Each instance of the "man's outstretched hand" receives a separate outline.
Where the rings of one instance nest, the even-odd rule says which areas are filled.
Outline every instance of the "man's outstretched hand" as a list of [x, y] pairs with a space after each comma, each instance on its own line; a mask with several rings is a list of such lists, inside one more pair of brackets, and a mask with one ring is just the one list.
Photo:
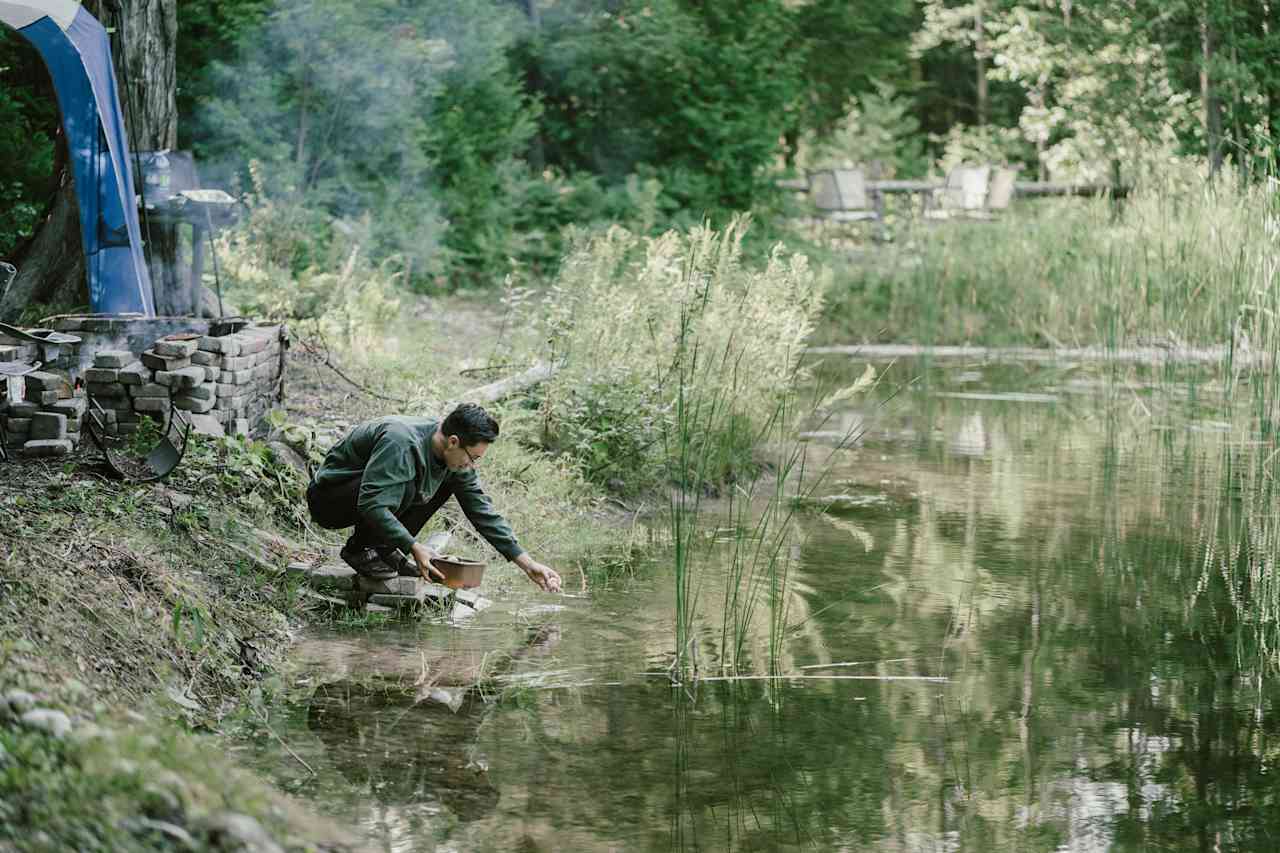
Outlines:
[[532, 582], [544, 591], [557, 592], [561, 591], [561, 577], [557, 572], [549, 567], [534, 560], [526, 553], [521, 554], [514, 562], [523, 570]]
[[445, 578], [443, 572], [432, 565], [430, 560], [440, 555], [424, 544], [415, 542], [411, 549], [413, 558], [423, 579], [429, 581], [443, 582]]

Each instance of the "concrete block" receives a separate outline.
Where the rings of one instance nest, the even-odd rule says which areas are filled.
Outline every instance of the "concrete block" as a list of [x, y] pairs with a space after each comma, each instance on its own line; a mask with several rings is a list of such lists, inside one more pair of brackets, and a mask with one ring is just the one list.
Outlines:
[[10, 401], [8, 407], [8, 415], [13, 418], [20, 418], [29, 419], [33, 414], [39, 410], [39, 406], [35, 403], [30, 401]]
[[132, 353], [126, 350], [102, 350], [94, 353], [94, 368], [117, 369], [125, 367], [135, 362], [136, 358]]
[[220, 410], [230, 410], [243, 409], [248, 398], [241, 396], [235, 397], [219, 397], [216, 401], [216, 408]]
[[222, 368], [226, 370], [240, 370], [252, 368], [254, 358], [253, 356], [228, 356], [223, 358]]
[[184, 394], [175, 396], [173, 402], [175, 407], [184, 411], [202, 413], [210, 411], [215, 407], [215, 400], [211, 399], [205, 400], [196, 399]]
[[225, 436], [226, 432], [222, 423], [210, 415], [197, 413], [190, 416], [193, 431], [198, 434], [219, 437]]
[[169, 357], [158, 354], [153, 351], [147, 351], [141, 354], [141, 361], [144, 366], [153, 370], [171, 372], [191, 366], [191, 360], [187, 357]]
[[205, 366], [204, 369], [206, 382], [216, 383], [220, 379], [221, 373], [221, 369], [214, 366]]
[[250, 433], [250, 423], [248, 418], [235, 418], [232, 423], [231, 431], [233, 435], [242, 436], [248, 436]]
[[28, 391], [39, 391], [56, 390], [61, 386], [67, 384], [66, 379], [58, 374], [42, 371], [36, 371], [26, 374], [24, 378]]
[[0, 346], [0, 362], [9, 362], [17, 360], [18, 354], [18, 347], [14, 346]]
[[42, 406], [50, 405], [65, 397], [58, 391], [33, 391], [28, 388], [27, 395], [29, 400], [37, 402]]
[[23, 454], [29, 458], [60, 457], [70, 454], [73, 449], [72, 441], [65, 439], [49, 439], [47, 440], [31, 440], [23, 443]]
[[194, 338], [189, 340], [178, 340], [162, 339], [155, 342], [153, 349], [156, 355], [173, 358], [183, 358], [190, 359], [198, 349], [199, 339]]
[[235, 336], [211, 337], [206, 336], [199, 341], [199, 349], [210, 352], [220, 353], [224, 355], [228, 355], [235, 356], [240, 354], [240, 346], [238, 341]]
[[240, 348], [238, 354], [245, 355], [250, 355], [258, 353], [266, 349], [270, 343], [270, 338], [259, 334], [241, 332], [235, 336], [239, 339]]
[[130, 395], [136, 399], [142, 397], [156, 397], [167, 398], [170, 394], [170, 387], [161, 384], [149, 382], [145, 384], [131, 387], [129, 390]]
[[86, 383], [116, 383], [119, 379], [119, 370], [115, 368], [93, 367], [84, 371], [83, 376]]
[[211, 400], [215, 399], [215, 388], [214, 384], [204, 383], [195, 386], [183, 392], [183, 395], [200, 400]]
[[169, 400], [157, 397], [142, 397], [133, 399], [133, 409], [137, 412], [164, 412], [169, 410]]
[[210, 366], [221, 367], [224, 358], [221, 354], [202, 350], [198, 350], [191, 355], [192, 363], [201, 366]]
[[247, 385], [253, 378], [253, 373], [252, 369], [230, 371], [223, 369], [220, 379], [221, 382], [239, 386]]
[[69, 421], [82, 419], [89, 405], [86, 397], [75, 397], [67, 400], [61, 400], [49, 406], [49, 411], [61, 414], [66, 415]]
[[29, 434], [32, 440], [60, 440], [66, 438], [67, 432], [67, 419], [65, 415], [48, 412], [37, 412], [31, 419]]
[[190, 388], [204, 381], [204, 368], [196, 366], [188, 366], [176, 370], [168, 371], [157, 371], [154, 378], [156, 383], [178, 389]]
[[87, 393], [95, 399], [104, 398], [121, 398], [126, 396], [126, 387], [118, 382], [104, 383], [91, 382], [86, 385]]
[[151, 369], [147, 368], [139, 361], [135, 361], [119, 370], [119, 382], [125, 385], [139, 385], [150, 381], [152, 373]]
[[31, 418], [20, 418], [8, 417], [5, 422], [6, 430], [10, 433], [25, 436], [29, 434], [31, 426]]

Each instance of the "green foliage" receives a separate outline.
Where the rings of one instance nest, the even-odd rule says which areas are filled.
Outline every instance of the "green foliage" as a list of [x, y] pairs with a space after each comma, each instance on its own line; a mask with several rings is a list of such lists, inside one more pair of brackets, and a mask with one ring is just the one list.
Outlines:
[[45, 204], [55, 188], [53, 172], [54, 154], [53, 134], [57, 125], [57, 105], [42, 61], [30, 45], [12, 30], [0, 29], [0, 176], [0, 197], [5, 201], [0, 207], [0, 258], [11, 253], [20, 240], [30, 235]]
[[878, 166], [878, 172], [886, 177], [902, 175], [919, 176], [928, 170], [919, 122], [912, 113], [912, 101], [889, 84], [877, 81], [874, 90], [853, 98], [847, 111], [829, 134], [822, 136], [812, 132], [802, 139], [797, 152], [797, 164], [804, 169], [863, 166]]

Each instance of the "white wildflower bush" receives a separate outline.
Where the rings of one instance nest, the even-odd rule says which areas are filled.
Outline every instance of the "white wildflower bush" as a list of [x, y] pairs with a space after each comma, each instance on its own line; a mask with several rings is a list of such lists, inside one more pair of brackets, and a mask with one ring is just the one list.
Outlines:
[[395, 257], [374, 266], [363, 249], [368, 229], [335, 221], [302, 205], [271, 197], [264, 190], [258, 165], [250, 165], [254, 191], [244, 197], [247, 213], [236, 226], [219, 234], [215, 246], [221, 278], [231, 302], [245, 315], [311, 325], [324, 336], [354, 349], [364, 345], [368, 336], [386, 328], [400, 313], [398, 293], [403, 274]]
[[543, 441], [548, 447], [574, 456], [589, 479], [634, 489], [654, 484], [663, 478], [673, 430], [677, 429], [676, 400], [706, 414], [693, 440], [704, 454], [714, 454], [720, 480], [733, 479], [748, 465], [755, 434], [773, 416], [785, 392], [801, 379], [800, 356], [822, 305], [821, 284], [804, 256], [787, 253], [777, 246], [759, 268], [744, 263], [741, 245], [749, 220], [741, 216], [721, 231], [705, 226], [648, 239], [619, 227], [579, 240], [564, 261], [557, 282], [537, 307], [540, 356], [560, 366], [542, 396]]

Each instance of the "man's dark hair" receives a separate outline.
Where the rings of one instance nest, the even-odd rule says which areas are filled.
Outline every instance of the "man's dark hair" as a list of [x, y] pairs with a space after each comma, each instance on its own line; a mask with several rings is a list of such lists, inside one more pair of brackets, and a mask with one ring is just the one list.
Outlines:
[[481, 407], [472, 403], [464, 403], [455, 408], [444, 420], [441, 427], [444, 437], [457, 436], [463, 446], [470, 447], [482, 442], [490, 443], [496, 440], [499, 434], [499, 423]]

